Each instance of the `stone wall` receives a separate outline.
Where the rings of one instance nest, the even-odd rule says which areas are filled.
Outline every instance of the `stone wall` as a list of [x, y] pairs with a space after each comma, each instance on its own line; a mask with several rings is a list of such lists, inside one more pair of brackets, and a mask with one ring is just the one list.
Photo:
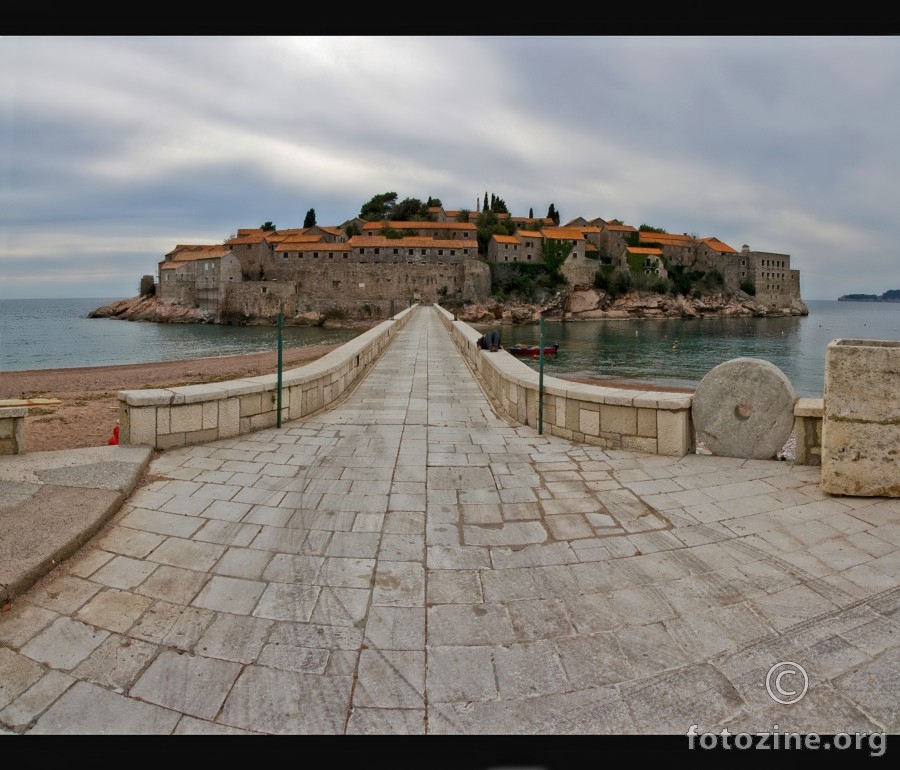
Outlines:
[[243, 282], [228, 285], [222, 319], [227, 322], [238, 323], [249, 321], [270, 322], [283, 309], [287, 324], [294, 317], [310, 312], [356, 320], [386, 318], [416, 302], [434, 303], [446, 298], [476, 301], [490, 296], [490, 270], [487, 264], [479, 260], [470, 260], [460, 264], [432, 265], [404, 264], [384, 264], [380, 265], [352, 264], [340, 265], [338, 270], [328, 264], [316, 267], [285, 269], [284, 273], [266, 273], [272, 280]]
[[210, 442], [277, 426], [280, 421], [297, 420], [333, 406], [365, 375], [409, 319], [416, 308], [409, 308], [397, 314], [395, 319], [383, 322], [313, 362], [282, 373], [280, 382], [277, 374], [220, 382], [161, 389], [122, 391], [117, 394], [119, 406], [120, 444], [148, 445], [158, 450]]

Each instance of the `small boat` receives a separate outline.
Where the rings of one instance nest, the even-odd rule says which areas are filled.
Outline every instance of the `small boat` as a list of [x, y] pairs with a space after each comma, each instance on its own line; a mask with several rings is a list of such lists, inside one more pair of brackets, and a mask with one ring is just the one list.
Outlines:
[[[541, 349], [539, 345], [529, 345], [518, 343], [505, 349], [514, 356], [524, 357], [527, 356], [537, 357], [541, 354]], [[544, 355], [552, 355], [557, 353], [559, 346], [559, 342], [551, 345], [545, 345], [543, 349]]]

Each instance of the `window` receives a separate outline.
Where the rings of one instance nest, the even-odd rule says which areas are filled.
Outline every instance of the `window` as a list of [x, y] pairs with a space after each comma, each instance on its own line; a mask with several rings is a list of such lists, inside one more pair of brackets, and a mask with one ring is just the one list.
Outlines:
[[319, 257], [319, 252], [315, 251], [313, 254], [314, 259], [318, 259]]
[[396, 255], [400, 254], [399, 253], [399, 249], [398, 248], [394, 248], [393, 250], [393, 254]]
[[376, 255], [380, 254], [380, 249], [379, 247], [375, 247], [374, 250], [373, 250]]
[[425, 256], [426, 254], [426, 249], [422, 248], [420, 251], [420, 255], [422, 256]]
[[442, 250], [444, 249], [438, 249], [438, 256], [443, 256], [444, 251]]
[[455, 256], [455, 250], [451, 249], [450, 252], [450, 256]]
[[333, 252], [329, 252], [328, 257], [329, 259], [333, 259], [334, 255]]

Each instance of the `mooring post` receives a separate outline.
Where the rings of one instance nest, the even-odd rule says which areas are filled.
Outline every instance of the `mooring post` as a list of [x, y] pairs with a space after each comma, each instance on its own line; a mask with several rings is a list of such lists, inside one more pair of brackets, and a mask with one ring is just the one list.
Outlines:
[[543, 385], [544, 363], [544, 319], [542, 316], [540, 320], [539, 363], [539, 411], [538, 426], [539, 434], [542, 434], [543, 412]]
[[276, 426], [280, 429], [282, 421], [282, 373], [283, 351], [283, 326], [284, 316], [283, 309], [279, 312], [278, 319], [278, 345], [277, 368], [277, 415]]

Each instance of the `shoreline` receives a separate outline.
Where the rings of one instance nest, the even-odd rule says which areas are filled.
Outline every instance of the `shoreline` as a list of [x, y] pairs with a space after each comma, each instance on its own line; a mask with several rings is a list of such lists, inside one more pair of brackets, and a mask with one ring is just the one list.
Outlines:
[[[25, 448], [27, 453], [82, 448], [106, 445], [118, 422], [118, 391], [173, 387], [258, 376], [277, 372], [278, 357], [277, 350], [258, 353], [145, 363], [0, 372], [0, 399], [58, 398], [62, 404], [30, 406], [25, 421]], [[336, 344], [291, 348], [282, 351], [282, 368], [294, 368], [318, 359], [340, 346]]]
[[[29, 406], [25, 424], [25, 452], [53, 451], [106, 445], [118, 422], [118, 391], [174, 387], [277, 373], [277, 352], [269, 352], [145, 363], [0, 372], [0, 399], [56, 398], [61, 404]], [[340, 346], [336, 344], [284, 349], [282, 353], [282, 368], [294, 368], [316, 360]], [[568, 381], [621, 389], [690, 393], [694, 389], [658, 386], [591, 377], [559, 376]]]

